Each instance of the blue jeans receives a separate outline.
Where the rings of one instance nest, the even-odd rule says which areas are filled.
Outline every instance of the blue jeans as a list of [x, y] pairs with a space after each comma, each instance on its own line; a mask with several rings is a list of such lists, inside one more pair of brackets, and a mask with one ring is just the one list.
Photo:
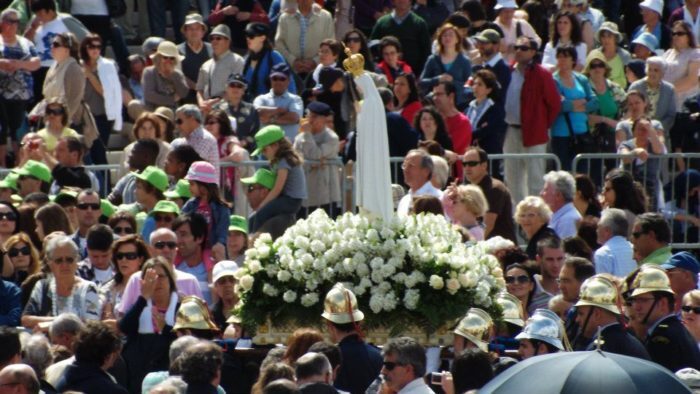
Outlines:
[[250, 234], [254, 233], [268, 220], [276, 216], [283, 214], [292, 214], [296, 215], [301, 207], [302, 201], [301, 199], [292, 198], [285, 195], [280, 195], [255, 212], [250, 215], [248, 219], [249, 225], [249, 232]]
[[[151, 30], [151, 36], [165, 37], [166, 25], [166, 18], [167, 4], [166, 0], [148, 0], [147, 4]], [[175, 36], [175, 43], [183, 42], [185, 39], [179, 28], [184, 25], [185, 16], [189, 8], [189, 0], [173, 0], [170, 7], [173, 29]]]

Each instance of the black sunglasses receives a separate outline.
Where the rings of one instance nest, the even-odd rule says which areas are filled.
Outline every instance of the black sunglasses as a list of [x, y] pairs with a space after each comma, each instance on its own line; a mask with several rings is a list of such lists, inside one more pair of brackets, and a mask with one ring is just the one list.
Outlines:
[[173, 217], [169, 215], [163, 215], [155, 214], [154, 216], [154, 220], [157, 222], [165, 222], [169, 223], [173, 221]]
[[115, 253], [115, 260], [120, 260], [124, 259], [133, 260], [137, 259], [140, 255], [136, 252], [127, 252], [125, 253]]
[[0, 213], [0, 220], [16, 221], [17, 219], [17, 217], [15, 213], [13, 212], [7, 212], [3, 213]]
[[98, 210], [101, 208], [101, 204], [99, 203], [80, 203], [76, 205], [79, 210], [87, 210], [89, 209], [94, 210]]
[[528, 51], [533, 49], [529, 46], [523, 45], [517, 45], [513, 48], [517, 51]]
[[55, 109], [48, 108], [50, 109], [46, 109], [46, 115], [54, 115], [59, 116], [57, 115], [62, 115], [66, 112], [61, 108], [53, 108]]
[[521, 275], [517, 276], [507, 276], [506, 275], [505, 280], [507, 284], [521, 283], [522, 284], [527, 283], [531, 280], [530, 279], [528, 275]]
[[134, 233], [134, 229], [130, 227], [123, 227], [119, 226], [113, 228], [113, 232], [119, 234], [132, 234]]
[[157, 249], [161, 250], [167, 247], [172, 250], [176, 248], [176, 242], [170, 241], [156, 241], [153, 246]]
[[687, 34], [686, 32], [671, 32], [672, 36], [683, 36]]
[[462, 161], [463, 165], [469, 167], [475, 167], [482, 163], [481, 161]]
[[361, 38], [358, 36], [354, 36], [356, 37], [347, 37], [345, 41], [348, 43], [353, 42], [361, 42]]
[[51, 44], [51, 47], [54, 48], [60, 48], [65, 46], [61, 44], [61, 43], [57, 41], [53, 41]]
[[102, 46], [98, 44], [99, 45], [87, 45], [87, 48], [90, 49], [102, 49]]
[[397, 366], [402, 366], [406, 365], [398, 362], [393, 362], [385, 361], [384, 360], [383, 365], [386, 370], [391, 371]]
[[591, 63], [590, 66], [591, 69], [600, 68], [604, 68], [606, 67], [605, 63]]
[[16, 257], [20, 255], [20, 254], [29, 256], [31, 252], [31, 250], [29, 246], [25, 246], [21, 248], [12, 248], [8, 251], [8, 255], [11, 257]]
[[700, 307], [697, 306], [695, 307], [687, 305], [685, 305], [681, 307], [681, 309], [682, 311], [688, 313], [700, 314]]

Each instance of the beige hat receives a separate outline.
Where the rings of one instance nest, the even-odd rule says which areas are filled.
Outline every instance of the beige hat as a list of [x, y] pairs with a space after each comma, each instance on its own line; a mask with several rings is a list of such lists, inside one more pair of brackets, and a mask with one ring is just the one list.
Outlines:
[[158, 46], [156, 53], [152, 54], [150, 59], [154, 59], [158, 56], [174, 58], [180, 61], [184, 58], [179, 52], [176, 45], [170, 41], [162, 41]]
[[172, 123], [174, 123], [175, 116], [173, 111], [170, 108], [161, 106], [161, 107], [156, 108], [156, 110], [152, 113], [155, 115], [163, 119]]
[[187, 15], [184, 23], [180, 30], [184, 33], [185, 27], [192, 24], [199, 24], [203, 26], [205, 33], [208, 29], [208, 26], [204, 23], [202, 15], [201, 15], [197, 13], [194, 13]]

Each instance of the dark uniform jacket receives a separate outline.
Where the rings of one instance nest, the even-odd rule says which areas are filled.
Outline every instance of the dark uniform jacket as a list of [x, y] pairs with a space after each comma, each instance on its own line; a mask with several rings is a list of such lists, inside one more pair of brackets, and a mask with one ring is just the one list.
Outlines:
[[[601, 350], [608, 352], [639, 358], [647, 360], [651, 360], [650, 356], [643, 344], [635, 337], [624, 329], [622, 325], [618, 323], [614, 323], [601, 330], [601, 337], [604, 343], [601, 346]], [[586, 350], [595, 350], [597, 347], [595, 342], [591, 341]]]
[[366, 343], [356, 334], [352, 334], [342, 339], [338, 344], [342, 355], [342, 362], [335, 380], [334, 385], [337, 389], [355, 394], [363, 394], [373, 381], [379, 374], [382, 367], [383, 359], [380, 352], [377, 348]]
[[700, 351], [695, 340], [683, 325], [676, 315], [671, 315], [661, 319], [648, 336], [645, 342], [645, 345], [651, 357], [652, 361], [664, 366], [673, 372], [686, 367], [700, 369]]

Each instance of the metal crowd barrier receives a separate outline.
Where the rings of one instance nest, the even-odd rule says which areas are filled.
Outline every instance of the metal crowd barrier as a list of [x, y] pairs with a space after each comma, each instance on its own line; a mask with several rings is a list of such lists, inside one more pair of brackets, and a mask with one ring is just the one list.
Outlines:
[[[587, 170], [583, 172], [590, 176], [601, 189], [606, 172], [613, 168], [622, 168], [631, 172], [636, 181], [641, 183], [648, 195], [649, 185], [655, 185], [657, 193], [653, 196], [647, 196], [650, 201], [659, 201], [649, 205], [656, 207], [652, 211], [660, 211], [667, 219], [672, 231], [672, 249], [700, 249], [700, 245], [698, 235], [700, 228], [674, 219], [673, 216], [676, 211], [667, 208], [665, 203], [676, 200], [677, 189], [673, 187], [675, 179], [688, 168], [700, 169], [700, 153], [673, 153], [657, 155], [650, 155], [645, 162], [634, 165], [630, 163], [624, 163], [625, 159], [634, 162], [637, 156], [633, 154], [598, 153], [578, 154], [572, 161], [572, 168], [578, 168], [582, 163]], [[659, 169], [650, 174], [647, 164], [651, 160], [658, 160]], [[685, 183], [682, 187], [683, 195], [687, 198], [691, 190], [689, 179], [687, 176]]]

